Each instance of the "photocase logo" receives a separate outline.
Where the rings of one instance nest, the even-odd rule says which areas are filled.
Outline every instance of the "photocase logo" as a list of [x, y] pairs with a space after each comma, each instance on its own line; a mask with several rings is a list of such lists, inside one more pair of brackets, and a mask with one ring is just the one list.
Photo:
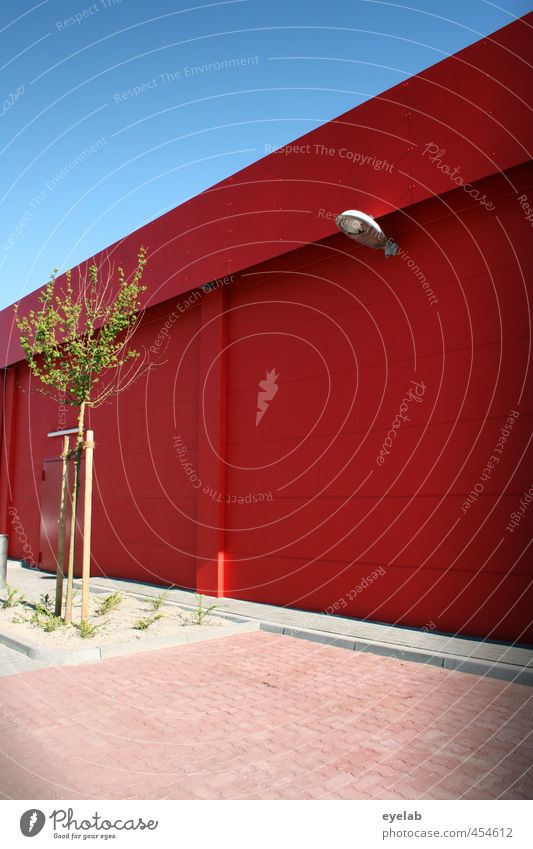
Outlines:
[[41, 810], [35, 809], [30, 809], [23, 813], [20, 819], [20, 828], [23, 835], [27, 837], [32, 837], [38, 834], [44, 827], [46, 820], [45, 814]]
[[269, 404], [275, 396], [279, 388], [276, 382], [280, 374], [276, 374], [275, 369], [266, 372], [266, 379], [260, 380], [258, 385], [260, 389], [258, 393], [256, 420], [256, 426], [258, 425], [268, 408]]

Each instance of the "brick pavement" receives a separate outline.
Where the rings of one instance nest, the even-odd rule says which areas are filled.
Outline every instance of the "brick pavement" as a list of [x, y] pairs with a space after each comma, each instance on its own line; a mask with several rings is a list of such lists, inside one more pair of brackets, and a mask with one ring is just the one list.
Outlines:
[[1, 793], [8, 798], [74, 799], [79, 798], [276, 799], [531, 798], [533, 792], [531, 722], [532, 688], [427, 666], [259, 632], [109, 660], [97, 664], [36, 670], [0, 679]]

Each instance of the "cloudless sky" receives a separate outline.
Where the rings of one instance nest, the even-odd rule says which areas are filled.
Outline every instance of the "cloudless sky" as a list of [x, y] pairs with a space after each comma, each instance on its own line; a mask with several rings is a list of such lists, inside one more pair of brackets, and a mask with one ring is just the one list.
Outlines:
[[[52, 268], [66, 269], [232, 173], [265, 155], [269, 148], [282, 145], [529, 12], [530, 4], [521, 0], [407, 0], [403, 3], [360, 0], [229, 0], [222, 2], [167, 0], [2, 0], [0, 7], [1, 86], [0, 123], [0, 222], [0, 309], [45, 282]], [[245, 60], [236, 67], [223, 67], [232, 59]]]

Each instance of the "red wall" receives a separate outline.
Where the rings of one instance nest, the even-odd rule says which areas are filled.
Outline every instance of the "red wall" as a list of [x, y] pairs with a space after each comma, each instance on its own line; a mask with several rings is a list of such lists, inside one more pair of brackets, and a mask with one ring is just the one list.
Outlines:
[[[194, 587], [213, 593], [385, 621], [505, 639], [531, 640], [529, 586], [532, 570], [528, 551], [533, 507], [511, 533], [506, 527], [532, 482], [530, 445], [532, 420], [528, 286], [533, 257], [531, 231], [516, 196], [524, 191], [533, 196], [531, 166], [521, 166], [476, 185], [496, 206], [491, 212], [458, 189], [384, 218], [382, 224], [425, 276], [438, 302], [431, 305], [410, 261], [358, 247], [340, 234], [246, 270], [186, 308], [187, 294], [154, 307], [146, 315], [137, 341], [152, 349], [170, 314], [178, 315], [169, 330], [169, 342], [152, 355], [158, 367], [113, 405], [92, 412], [96, 436], [96, 482], [100, 494], [94, 516], [94, 569], [110, 574]], [[57, 409], [29, 389], [25, 365], [18, 365], [13, 502], [33, 550], [41, 550], [39, 507], [42, 461], [60, 446], [45, 433], [58, 427]], [[462, 506], [481, 477], [511, 410], [519, 412], [505, 445], [475, 502], [463, 513]], [[413, 379], [425, 385], [421, 400], [411, 399], [382, 466], [376, 460]], [[258, 383], [275, 368], [279, 390], [256, 426]], [[24, 556], [17, 535], [11, 531], [10, 555]], [[173, 441], [180, 434], [181, 455]]]
[[[231, 290], [229, 374], [227, 493], [271, 490], [274, 499], [264, 504], [228, 504], [226, 589], [231, 595], [384, 621], [507, 638], [530, 639], [532, 559], [528, 551], [533, 510], [511, 534], [505, 529], [523, 494], [533, 484], [530, 445], [532, 419], [529, 305], [524, 281], [531, 283], [532, 239], [515, 194], [506, 190], [504, 181], [496, 178], [483, 182], [497, 208], [490, 213], [459, 190], [387, 218], [384, 224], [425, 274], [439, 303], [430, 304], [409, 262], [352, 248], [341, 236], [270, 263], [267, 275], [256, 269], [241, 287]], [[425, 383], [422, 399], [408, 402], [410, 422], [402, 422], [382, 466], [375, 461], [412, 380]], [[274, 367], [279, 374], [279, 390], [258, 428], [253, 416], [257, 381]], [[463, 512], [462, 506], [494, 453], [496, 457], [481, 496]], [[519, 412], [502, 453], [493, 451], [511, 409]], [[520, 169], [508, 174], [517, 190], [531, 190], [531, 168]], [[361, 579], [375, 575], [360, 591]]]

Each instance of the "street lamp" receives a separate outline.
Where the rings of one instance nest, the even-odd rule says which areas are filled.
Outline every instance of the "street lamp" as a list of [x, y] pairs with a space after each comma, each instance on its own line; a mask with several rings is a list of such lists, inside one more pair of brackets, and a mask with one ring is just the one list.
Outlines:
[[356, 210], [348, 210], [336, 216], [336, 224], [340, 231], [350, 238], [365, 246], [378, 250], [383, 249], [386, 257], [396, 255], [398, 251], [398, 245], [390, 238], [387, 239], [381, 228], [372, 216]]

